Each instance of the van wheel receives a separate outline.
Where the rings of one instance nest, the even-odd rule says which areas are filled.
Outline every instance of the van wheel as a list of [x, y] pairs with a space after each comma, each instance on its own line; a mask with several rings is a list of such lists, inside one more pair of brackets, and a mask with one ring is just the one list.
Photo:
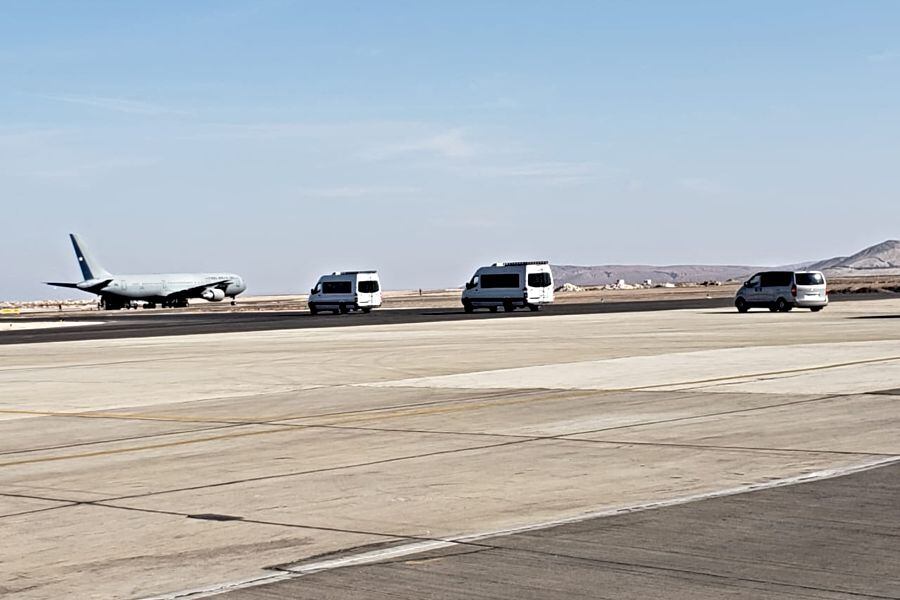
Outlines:
[[365, 314], [367, 314], [371, 312], [371, 307], [363, 307], [359, 309]]
[[507, 312], [512, 312], [514, 311], [514, 307], [512, 303], [506, 302], [508, 303], [504, 303], [504, 311]]
[[745, 313], [749, 311], [749, 306], [747, 302], [742, 298], [737, 298], [735, 302], [735, 306], [739, 313]]
[[339, 307], [339, 314], [346, 314], [349, 312], [349, 308], [347, 305], [341, 304]]
[[775, 302], [774, 309], [778, 312], [789, 312], [792, 308], [783, 298], [779, 297]]
[[318, 313], [318, 307], [314, 304], [309, 304], [308, 306], [310, 314], [313, 315], [317, 315]]
[[469, 302], [463, 302], [463, 307], [465, 312], [468, 313], [473, 313], [474, 309], [473, 305]]
[[532, 312], [537, 312], [541, 310], [541, 306], [537, 304], [529, 304], [528, 307]]
[[824, 307], [819, 306], [817, 307], [810, 307], [811, 312], [817, 312], [821, 311]]
[[496, 306], [490, 306], [489, 309], [490, 312], [495, 313], [498, 311], [498, 307]]
[[769, 307], [769, 311], [772, 312], [778, 312], [779, 309], [774, 305], [773, 305]]

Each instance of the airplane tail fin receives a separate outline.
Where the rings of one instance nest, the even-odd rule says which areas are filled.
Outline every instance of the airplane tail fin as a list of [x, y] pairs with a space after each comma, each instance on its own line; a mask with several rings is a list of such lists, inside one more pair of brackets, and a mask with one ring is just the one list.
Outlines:
[[84, 279], [89, 280], [104, 278], [110, 275], [93, 257], [75, 233], [70, 233], [70, 238], [82, 272]]

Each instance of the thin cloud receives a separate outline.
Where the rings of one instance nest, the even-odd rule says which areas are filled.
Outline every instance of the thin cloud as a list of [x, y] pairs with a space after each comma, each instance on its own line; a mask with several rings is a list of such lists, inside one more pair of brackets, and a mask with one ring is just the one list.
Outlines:
[[708, 178], [702, 177], [686, 177], [678, 181], [679, 186], [691, 192], [706, 195], [720, 195], [724, 190], [723, 186], [718, 182]]
[[457, 170], [460, 174], [465, 175], [479, 177], [516, 179], [555, 185], [571, 185], [611, 177], [616, 173], [602, 164], [593, 162], [544, 161], [507, 165], [478, 165]]
[[267, 140], [297, 138], [320, 138], [330, 141], [347, 141], [359, 146], [361, 140], [381, 140], [396, 139], [423, 126], [419, 123], [399, 121], [297, 122], [281, 122], [231, 123], [216, 123], [201, 125], [182, 135], [178, 139], [199, 141], [208, 140]]
[[34, 129], [22, 128], [0, 128], [0, 145], [7, 143], [11, 143], [20, 144], [28, 142], [42, 141], [57, 138], [69, 132], [67, 130], [55, 128], [38, 128]]
[[397, 196], [404, 196], [416, 193], [421, 190], [419, 188], [407, 186], [339, 186], [335, 187], [311, 189], [302, 191], [303, 196], [308, 197], [326, 199], [354, 199], [374, 197]]
[[513, 98], [505, 96], [501, 96], [489, 101], [485, 102], [478, 107], [479, 108], [491, 110], [515, 110], [521, 108], [521, 103], [517, 100]]
[[376, 161], [385, 160], [407, 156], [421, 154], [453, 159], [463, 159], [473, 157], [476, 153], [476, 146], [464, 138], [464, 132], [460, 129], [453, 129], [448, 131], [425, 137], [401, 142], [391, 142], [370, 148], [362, 153], [363, 158]]
[[900, 60], [900, 51], [892, 50], [886, 50], [881, 52], [870, 54], [866, 58], [869, 62], [876, 63], [881, 63], [892, 62]]
[[312, 137], [321, 136], [326, 127], [302, 123], [288, 123], [215, 124], [202, 126], [194, 132], [178, 136], [178, 139], [187, 141], [226, 140], [270, 140], [303, 137]]
[[114, 158], [105, 160], [79, 164], [61, 168], [37, 171], [33, 172], [34, 176], [44, 179], [68, 179], [77, 178], [124, 169], [142, 168], [157, 164], [159, 160], [147, 158]]
[[183, 115], [187, 112], [168, 107], [140, 101], [117, 97], [65, 94], [56, 94], [52, 95], [40, 95], [40, 97], [49, 100], [84, 106], [128, 114], [150, 116], [173, 115]]

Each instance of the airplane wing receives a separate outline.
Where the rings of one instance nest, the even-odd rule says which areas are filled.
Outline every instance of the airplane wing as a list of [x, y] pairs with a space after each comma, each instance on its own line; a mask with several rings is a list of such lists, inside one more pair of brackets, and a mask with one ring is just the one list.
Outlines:
[[219, 287], [231, 283], [232, 279], [222, 279], [224, 280], [212, 281], [199, 285], [175, 291], [168, 294], [165, 298], [172, 298], [187, 297], [201, 292], [205, 289]]

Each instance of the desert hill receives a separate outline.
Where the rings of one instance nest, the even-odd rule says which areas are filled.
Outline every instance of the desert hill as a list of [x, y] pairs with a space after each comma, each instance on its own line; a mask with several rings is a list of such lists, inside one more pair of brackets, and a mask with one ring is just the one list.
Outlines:
[[568, 283], [578, 286], [589, 286], [614, 284], [621, 279], [629, 283], [640, 283], [650, 278], [654, 284], [671, 283], [699, 283], [707, 281], [726, 281], [730, 279], [742, 279], [755, 272], [768, 268], [820, 270], [832, 275], [851, 276], [860, 276], [900, 272], [900, 240], [888, 240], [867, 248], [851, 256], [772, 267], [733, 265], [676, 265], [664, 266], [642, 265], [599, 265], [595, 266], [551, 265], [556, 285]]
[[838, 257], [813, 263], [808, 267], [815, 270], [862, 270], [891, 269], [900, 269], [900, 240], [889, 240], [867, 248], [849, 257]]

